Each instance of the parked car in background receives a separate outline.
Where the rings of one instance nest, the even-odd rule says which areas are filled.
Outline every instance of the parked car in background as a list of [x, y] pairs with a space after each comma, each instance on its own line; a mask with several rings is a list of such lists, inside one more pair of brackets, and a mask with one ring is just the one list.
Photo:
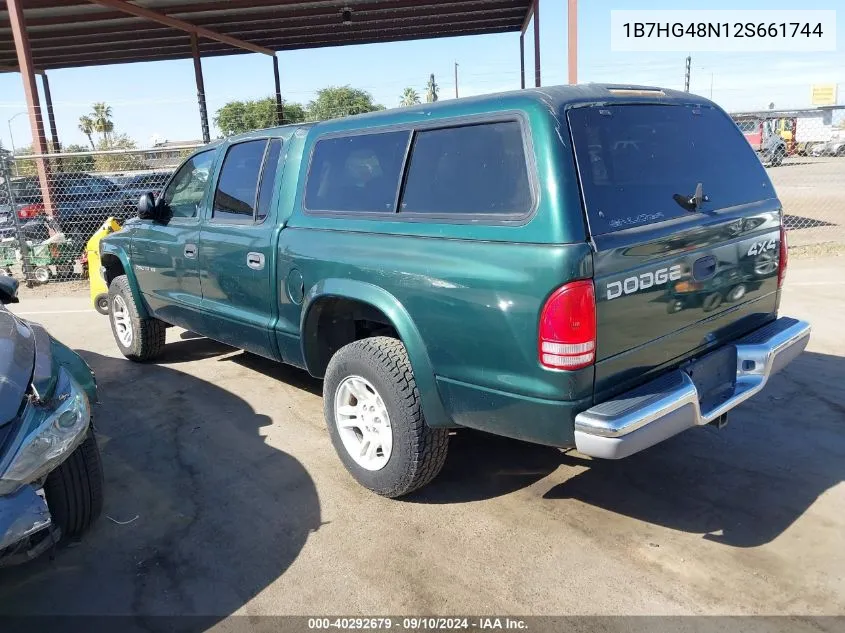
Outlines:
[[134, 216], [139, 198], [146, 193], [152, 193], [158, 196], [172, 172], [166, 172], [157, 172], [141, 174], [130, 177], [120, 186], [129, 204], [131, 204], [132, 214]]
[[81, 357], [48, 334], [41, 326], [17, 317], [5, 308], [5, 304], [17, 302], [17, 282], [10, 277], [0, 275], [0, 423], [0, 566], [26, 562], [48, 550], [57, 541], [65, 537], [77, 537], [89, 528], [101, 513], [103, 501], [103, 474], [99, 452], [92, 425], [92, 403], [97, 403], [97, 389], [94, 375]]
[[[52, 174], [55, 229], [64, 233], [67, 238], [82, 247], [87, 240], [109, 216], [123, 220], [133, 215], [137, 201], [129, 199], [122, 189], [106, 178], [82, 172], [63, 172]], [[12, 187], [19, 219], [26, 220], [41, 218], [46, 214], [40, 182], [36, 175], [12, 180]]]
[[813, 146], [810, 152], [811, 156], [818, 157], [831, 156], [840, 157], [845, 156], [845, 138], [840, 138], [836, 139], [833, 139], [825, 143], [819, 143]]

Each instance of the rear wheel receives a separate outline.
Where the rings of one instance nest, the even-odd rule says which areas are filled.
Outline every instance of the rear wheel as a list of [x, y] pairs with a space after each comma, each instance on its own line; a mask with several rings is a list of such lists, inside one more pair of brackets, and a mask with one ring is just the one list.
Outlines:
[[126, 275], [119, 275], [113, 279], [109, 287], [109, 302], [108, 311], [111, 326], [115, 340], [121, 352], [126, 358], [136, 361], [150, 361], [160, 354], [165, 345], [166, 325], [158, 319], [141, 317]]
[[71, 538], [79, 536], [90, 527], [101, 513], [103, 505], [103, 472], [100, 455], [93, 429], [89, 429], [86, 438], [60, 466], [48, 475], [44, 487], [45, 495], [54, 525], [61, 529], [62, 536]]
[[359, 483], [378, 494], [393, 498], [403, 496], [429, 483], [441, 470], [445, 462], [448, 445], [448, 429], [430, 428], [424, 420], [418, 391], [406, 349], [400, 340], [388, 337], [373, 337], [354, 342], [343, 347], [332, 357], [326, 372], [323, 391], [325, 416], [333, 445], [346, 468]]

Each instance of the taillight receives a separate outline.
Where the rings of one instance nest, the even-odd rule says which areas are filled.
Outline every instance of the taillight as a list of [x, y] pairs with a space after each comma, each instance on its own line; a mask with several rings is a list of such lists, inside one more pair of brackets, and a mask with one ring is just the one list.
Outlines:
[[592, 281], [585, 280], [568, 283], [557, 290], [551, 295], [542, 309], [539, 325], [539, 361], [546, 368], [574, 370], [591, 365], [595, 360], [596, 336], [596, 311], [594, 287]]
[[787, 267], [788, 259], [788, 250], [787, 237], [785, 228], [781, 225], [780, 232], [780, 243], [778, 269], [778, 288], [780, 288], [783, 284]]
[[24, 220], [33, 218], [39, 215], [43, 215], [45, 211], [44, 205], [40, 203], [35, 203], [33, 204], [29, 204], [22, 207], [18, 210], [18, 215], [19, 219]]

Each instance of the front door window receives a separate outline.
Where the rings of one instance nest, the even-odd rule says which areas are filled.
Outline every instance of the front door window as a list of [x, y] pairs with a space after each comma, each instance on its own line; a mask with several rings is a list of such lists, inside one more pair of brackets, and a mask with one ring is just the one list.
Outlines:
[[197, 216], [208, 185], [211, 166], [215, 151], [211, 150], [197, 154], [183, 164], [165, 190], [163, 197], [164, 202], [170, 210], [171, 217], [178, 218], [192, 218]]

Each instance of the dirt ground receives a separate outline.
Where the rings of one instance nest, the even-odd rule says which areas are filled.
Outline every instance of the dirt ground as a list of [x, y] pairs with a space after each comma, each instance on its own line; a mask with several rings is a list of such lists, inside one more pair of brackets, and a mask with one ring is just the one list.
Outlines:
[[[102, 402], [95, 413], [106, 473], [105, 515], [81, 541], [27, 566], [0, 571], [0, 614], [205, 614], [221, 620], [230, 615], [303, 614], [738, 614], [845, 615], [845, 299], [845, 258], [799, 259], [791, 263], [781, 313], [812, 321], [814, 332], [808, 350], [754, 399], [737, 408], [726, 429], [698, 428], [621, 462], [594, 461], [578, 454], [460, 430], [453, 438], [445, 471], [430, 487], [402, 501], [383, 500], [356, 485], [333, 452], [322, 418], [321, 383], [304, 374], [175, 329], [169, 330], [167, 354], [159, 365], [136, 365], [118, 356], [106, 319], [91, 310], [83, 290], [62, 298], [25, 291], [16, 311], [39, 322], [85, 357], [97, 374]], [[786, 620], [782, 630], [795, 630], [797, 620]]]
[[845, 243], [845, 157], [827, 157], [821, 158], [794, 156], [785, 160], [781, 166], [766, 169], [787, 214], [785, 224], [790, 231], [789, 242], [793, 247], [834, 242], [840, 244]]

